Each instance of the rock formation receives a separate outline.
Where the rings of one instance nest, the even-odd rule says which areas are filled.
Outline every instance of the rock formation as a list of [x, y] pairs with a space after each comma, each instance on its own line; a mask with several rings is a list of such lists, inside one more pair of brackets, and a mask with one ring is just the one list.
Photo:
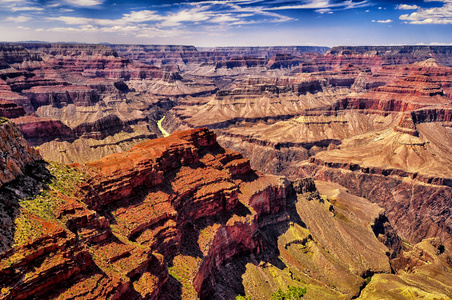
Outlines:
[[[119, 56], [115, 50], [106, 46], [98, 45], [43, 44], [2, 44], [0, 48], [2, 65], [2, 71], [0, 75], [0, 100], [3, 104], [1, 114], [16, 123], [32, 145], [42, 145], [49, 151], [43, 152], [44, 157], [66, 162], [80, 162], [97, 159], [107, 154], [126, 150], [145, 139], [162, 135], [157, 128], [157, 122], [162, 116], [162, 112], [172, 106], [172, 100], [167, 96], [176, 97], [192, 94], [210, 93], [216, 89], [209, 81], [205, 85], [194, 83], [188, 79], [183, 81], [176, 71], [170, 71]], [[75, 154], [71, 158], [67, 153]], [[24, 117], [25, 113], [31, 116]]]
[[[404, 300], [409, 295], [442, 299], [452, 298], [451, 268], [452, 224], [450, 205], [452, 182], [451, 124], [452, 78], [450, 47], [409, 46], [397, 47], [336, 47], [331, 49], [292, 47], [236, 47], [198, 50], [191, 46], [15, 44], [0, 45], [0, 116], [11, 119], [4, 122], [4, 180], [0, 189], [0, 290], [4, 299], [46, 298], [179, 299], [233, 299], [238, 295], [267, 300], [278, 288], [307, 287], [306, 299], [357, 299], [380, 298], [387, 293]], [[13, 122], [46, 159], [70, 164], [44, 163], [13, 126]], [[164, 139], [162, 128], [174, 134]]]
[[[216, 130], [220, 144], [240, 152], [250, 159], [252, 167], [265, 172], [296, 178], [310, 176], [318, 180], [336, 183], [346, 188], [353, 195], [367, 199], [385, 210], [386, 221], [404, 241], [413, 245], [419, 242], [423, 251], [432, 251], [429, 246], [450, 242], [452, 230], [450, 203], [451, 154], [449, 150], [451, 144], [450, 135], [450, 67], [441, 66], [434, 59], [398, 66], [390, 66], [362, 61], [363, 57], [356, 53], [358, 67], [350, 65], [351, 59], [344, 65], [331, 65], [323, 71], [297, 69], [305, 73], [278, 80], [258, 79], [236, 80], [234, 88], [218, 92], [215, 98], [201, 99], [184, 102], [172, 109], [164, 124], [168, 130], [207, 126]], [[317, 87], [298, 91], [293, 87], [299, 83], [317, 82]], [[407, 282], [402, 280], [401, 285], [393, 288], [398, 293], [406, 288]], [[390, 256], [410, 256], [408, 248], [400, 255], [396, 249]], [[414, 285], [411, 290], [430, 290], [420, 283]], [[447, 294], [447, 286], [435, 291], [442, 297]], [[424, 269], [414, 276], [418, 280], [424, 272], [436, 272], [431, 269]], [[334, 54], [334, 59], [347, 58], [347, 54]], [[378, 295], [371, 285], [368, 295]], [[379, 53], [373, 53], [374, 59], [381, 57]], [[255, 284], [253, 276], [248, 288]], [[386, 276], [376, 277], [384, 282]], [[325, 59], [333, 54], [325, 54]], [[384, 244], [391, 246], [392, 242]]]
[[0, 187], [5, 184], [13, 180], [22, 174], [22, 169], [28, 164], [40, 158], [39, 154], [35, 149], [31, 148], [18, 130], [11, 122], [4, 118], [0, 118], [0, 132], [1, 140], [0, 138], [1, 159], [0, 163], [1, 167], [0, 178]]
[[[450, 264], [451, 244], [438, 240], [427, 240], [410, 249], [403, 245], [387, 220], [383, 209], [365, 199], [352, 195], [341, 186], [306, 178], [291, 182], [283, 177], [256, 173], [239, 153], [219, 147], [214, 132], [206, 129], [195, 129], [144, 142], [123, 153], [111, 155], [90, 163], [67, 166], [36, 161], [38, 156], [31, 157], [32, 167], [22, 167], [24, 173], [0, 188], [0, 203], [9, 205], [10, 209], [3, 212], [2, 221], [14, 224], [9, 232], [2, 232], [2, 250], [0, 264], [1, 291], [3, 299], [48, 298], [72, 299], [80, 297], [118, 299], [230, 299], [240, 295], [248, 295], [254, 299], [267, 298], [280, 287], [286, 285], [307, 287], [306, 299], [349, 299], [367, 295], [379, 295], [385, 291], [384, 280], [390, 280], [392, 290], [399, 295], [406, 289], [420, 291], [425, 295], [452, 295], [444, 287], [451, 287], [449, 269], [443, 267]], [[426, 272], [436, 272], [435, 278], [442, 278], [441, 285], [428, 285], [423, 277]], [[1, 136], [6, 142], [12, 138]], [[407, 271], [411, 276], [407, 284]]]

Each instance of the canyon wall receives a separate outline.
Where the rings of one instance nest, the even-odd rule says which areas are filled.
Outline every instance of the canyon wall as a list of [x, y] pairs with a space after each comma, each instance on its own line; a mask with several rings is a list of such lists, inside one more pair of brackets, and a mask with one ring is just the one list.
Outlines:
[[[331, 49], [292, 47], [243, 47], [199, 49], [189, 46], [30, 44], [18, 45], [2, 44], [0, 50], [0, 117], [7, 117], [5, 139], [20, 141], [15, 145], [5, 141], [5, 180], [0, 190], [2, 221], [0, 277], [2, 299], [42, 298], [207, 299], [234, 299], [238, 294], [264, 300], [280, 288], [307, 287], [306, 299], [324, 299], [382, 297], [386, 289], [401, 298], [408, 293], [447, 299], [451, 297], [450, 267], [451, 221], [450, 203], [452, 175], [451, 131], [452, 73], [449, 47], [410, 46], [394, 47], [336, 47]], [[26, 138], [49, 160], [76, 164], [69, 166], [42, 162], [13, 126], [14, 122]], [[161, 128], [174, 133], [163, 140]]]
[[[435, 272], [446, 277], [450, 274], [443, 267], [451, 252], [448, 242], [433, 240], [427, 244], [418, 244], [417, 249], [423, 253], [439, 252], [426, 260], [413, 262], [413, 254], [405, 248], [389, 222], [383, 209], [365, 199], [352, 195], [342, 187], [305, 178], [291, 182], [280, 176], [262, 174], [251, 170], [249, 161], [237, 152], [222, 148], [217, 142], [215, 133], [207, 129], [192, 129], [142, 143], [122, 153], [114, 154], [86, 164], [65, 165], [36, 161], [18, 177], [0, 188], [0, 200], [10, 206], [1, 220], [14, 224], [9, 234], [2, 233], [3, 248], [0, 257], [0, 282], [3, 299], [25, 299], [30, 297], [71, 299], [81, 297], [117, 299], [230, 299], [242, 294], [255, 298], [267, 298], [282, 285], [307, 287], [306, 299], [353, 299], [364, 293], [382, 293], [377, 280], [371, 290], [365, 290], [368, 276], [390, 276], [405, 289], [415, 290], [425, 279], [424, 272]], [[410, 287], [392, 269], [403, 270], [415, 264]], [[433, 295], [444, 291], [433, 285], [423, 292]]]
[[0, 148], [2, 152], [0, 166], [1, 164], [0, 181], [0, 187], [5, 184], [15, 179], [20, 175], [22, 175], [22, 171], [25, 166], [41, 158], [38, 152], [28, 144], [19, 130], [10, 122], [0, 117]]

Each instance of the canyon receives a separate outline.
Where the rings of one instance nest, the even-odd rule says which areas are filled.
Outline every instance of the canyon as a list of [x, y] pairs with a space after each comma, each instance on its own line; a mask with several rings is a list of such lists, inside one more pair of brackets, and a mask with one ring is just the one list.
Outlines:
[[0, 180], [0, 286], [2, 299], [50, 298], [69, 299], [234, 299], [239, 296], [268, 300], [277, 290], [292, 287], [306, 288], [305, 299], [404, 299], [423, 298], [450, 299], [452, 295], [452, 169], [452, 46], [284, 47], [236, 47], [196, 48], [192, 46], [21, 43], [0, 45], [0, 145], [3, 169]]

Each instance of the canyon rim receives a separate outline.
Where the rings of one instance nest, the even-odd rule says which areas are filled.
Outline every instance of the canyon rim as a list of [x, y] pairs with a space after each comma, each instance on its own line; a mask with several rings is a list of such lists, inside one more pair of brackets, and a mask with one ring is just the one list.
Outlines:
[[235, 47], [198, 50], [191, 46], [85, 45], [81, 44], [9, 43], [1, 45], [1, 97], [0, 101], [2, 165], [0, 194], [1, 216], [1, 260], [0, 279], [2, 299], [234, 299], [242, 297], [266, 300], [291, 291], [306, 299], [450, 299], [452, 294], [451, 225], [451, 191], [452, 46], [304, 47]]
[[222, 0], [210, 1], [146, 0], [0, 0], [0, 177], [0, 299], [160, 299], [164, 300], [193, 299], [248, 300], [275, 299], [452, 299], [452, 36], [452, 5], [449, 0], [408, 0], [403, 2], [379, 0]]

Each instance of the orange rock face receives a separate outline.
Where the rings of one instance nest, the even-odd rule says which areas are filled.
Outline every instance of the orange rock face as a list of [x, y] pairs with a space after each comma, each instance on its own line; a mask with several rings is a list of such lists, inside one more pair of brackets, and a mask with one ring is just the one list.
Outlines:
[[[245, 205], [256, 211], [255, 215], [237, 228], [234, 222], [228, 225], [220, 221], [219, 242], [224, 234], [241, 234], [240, 226], [248, 232], [240, 243], [253, 251], [257, 244], [249, 244], [258, 228], [257, 224], [258, 216], [284, 212], [286, 207], [285, 200], [291, 189], [288, 182], [276, 177], [257, 175], [250, 168], [249, 161], [237, 153], [220, 147], [213, 132], [206, 129], [197, 129], [183, 132], [177, 132], [166, 138], [151, 140], [138, 145], [125, 153], [112, 155], [85, 165], [74, 165], [85, 175], [72, 175], [66, 179], [82, 176], [76, 188], [72, 190], [58, 189], [58, 184], [50, 192], [58, 203], [49, 220], [25, 208], [21, 209], [22, 218], [32, 218], [39, 228], [45, 228], [42, 232], [19, 243], [16, 236], [16, 245], [2, 254], [0, 276], [5, 299], [24, 299], [28, 297], [84, 297], [103, 298], [132, 297], [158, 299], [174, 287], [167, 269], [174, 257], [196, 251], [189, 247], [197, 241], [190, 241], [194, 224], [214, 222], [218, 218], [248, 210]], [[214, 246], [217, 242], [212, 243], [212, 237], [208, 237], [210, 243], [206, 244], [209, 256], [220, 255], [213, 260], [208, 261], [196, 281], [203, 283], [219, 263], [240, 253], [228, 248], [232, 244]], [[32, 261], [42, 261], [35, 270], [31, 265]]]

